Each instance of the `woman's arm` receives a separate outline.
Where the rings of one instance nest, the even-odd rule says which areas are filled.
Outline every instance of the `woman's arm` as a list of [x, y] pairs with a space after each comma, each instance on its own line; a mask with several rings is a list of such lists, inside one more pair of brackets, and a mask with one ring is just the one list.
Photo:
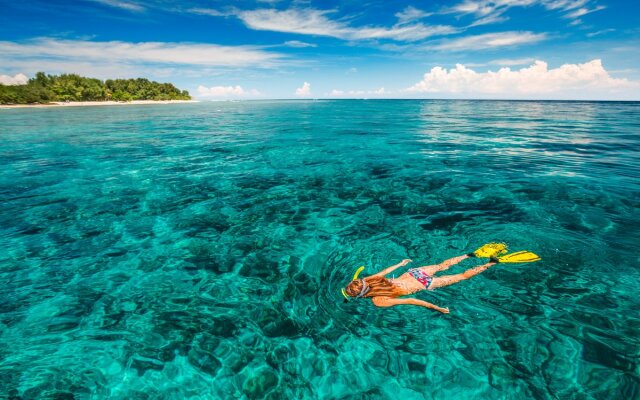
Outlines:
[[370, 276], [373, 277], [382, 277], [390, 273], [396, 269], [403, 266], [407, 265], [410, 261], [411, 263], [413, 261], [409, 259], [404, 259], [399, 263], [395, 265], [389, 267], [373, 275]]
[[372, 297], [373, 304], [379, 307], [390, 307], [396, 305], [408, 304], [409, 305], [416, 305], [435, 310], [447, 314], [449, 313], [449, 309], [440, 307], [428, 302], [421, 300], [413, 298], [402, 298], [380, 297]]

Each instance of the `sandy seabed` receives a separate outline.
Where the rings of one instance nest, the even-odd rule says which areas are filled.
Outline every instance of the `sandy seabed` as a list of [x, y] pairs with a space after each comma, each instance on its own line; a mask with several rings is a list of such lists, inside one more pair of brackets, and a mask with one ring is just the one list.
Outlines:
[[74, 102], [53, 102], [46, 104], [27, 104], [5, 105], [0, 105], [0, 108], [33, 108], [56, 107], [66, 107], [89, 106], [112, 106], [135, 105], [160, 104], [172, 104], [193, 103], [197, 103], [197, 100], [161, 100], [157, 101], [151, 100], [136, 100], [128, 102], [106, 101], [96, 101]]

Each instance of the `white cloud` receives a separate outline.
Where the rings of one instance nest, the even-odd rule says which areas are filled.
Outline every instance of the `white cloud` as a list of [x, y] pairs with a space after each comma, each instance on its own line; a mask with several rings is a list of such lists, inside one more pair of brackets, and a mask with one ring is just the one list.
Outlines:
[[477, 26], [490, 24], [504, 21], [509, 18], [501, 16], [510, 8], [519, 6], [521, 7], [530, 6], [539, 0], [466, 0], [461, 3], [455, 5], [445, 10], [445, 13], [466, 14], [472, 14], [478, 19], [469, 26]]
[[313, 47], [317, 47], [317, 45], [300, 41], [295, 40], [285, 41], [284, 45], [289, 47], [300, 48]]
[[599, 6], [592, 9], [586, 8], [580, 8], [571, 12], [564, 16], [567, 18], [573, 19], [574, 18], [578, 18], [593, 12], [599, 11], [606, 8], [603, 6]]
[[584, 6], [586, 4], [590, 1], [588, 0], [546, 0], [542, 2], [546, 8], [550, 10], [557, 10], [566, 11]]
[[296, 96], [310, 96], [311, 94], [311, 86], [308, 82], [304, 82], [302, 87], [298, 88], [297, 88], [295, 92]]
[[473, 14], [476, 16], [485, 16], [497, 13], [504, 13], [509, 9], [515, 7], [527, 7], [537, 5], [541, 6], [549, 10], [559, 10], [564, 12], [584, 6], [590, 0], [466, 0], [445, 10], [448, 13]]
[[[76, 60], [71, 61], [67, 60], [59, 60], [37, 59], [22, 60], [13, 58], [4, 60], [0, 54], [0, 62], [3, 69], [18, 70], [24, 71], [24, 73], [33, 76], [36, 72], [43, 71], [53, 74], [68, 73], [75, 73], [84, 76], [93, 77], [102, 79], [113, 78], [132, 78], [142, 76], [157, 76], [153, 73], [159, 69], [152, 66], [135, 66], [123, 64], [80, 62]], [[183, 68], [179, 72], [184, 75]]]
[[487, 16], [477, 20], [473, 22], [470, 26], [471, 27], [486, 25], [493, 24], [501, 22], [508, 20], [508, 18], [501, 15], [501, 13], [497, 13], [497, 14]]
[[128, 1], [118, 0], [90, 0], [98, 3], [106, 5], [111, 7], [123, 9], [128, 11], [139, 12], [143, 11], [146, 9], [139, 4]]
[[398, 20], [398, 23], [401, 24], [412, 22], [432, 15], [432, 13], [427, 13], [412, 6], [408, 6], [403, 10], [395, 14]]
[[221, 86], [207, 87], [200, 85], [197, 90], [200, 96], [203, 97], [227, 98], [232, 97], [254, 97], [262, 95], [260, 92], [254, 89], [249, 90], [245, 90], [240, 86]]
[[215, 16], [226, 16], [228, 15], [224, 13], [214, 9], [206, 8], [191, 8], [187, 10], [187, 12], [200, 15]]
[[455, 51], [466, 50], [475, 50], [511, 46], [541, 41], [547, 38], [545, 33], [522, 32], [511, 31], [507, 32], [490, 33], [465, 37], [442, 41], [437, 45], [430, 47], [437, 50], [451, 50]]
[[27, 83], [28, 81], [28, 77], [21, 73], [17, 74], [13, 76], [7, 75], [0, 75], [0, 84], [7, 85], [23, 85]]
[[347, 91], [343, 90], [334, 89], [329, 93], [325, 95], [332, 97], [349, 97], [378, 96], [382, 96], [390, 93], [383, 87], [373, 90], [351, 90]]
[[616, 29], [609, 28], [611, 29], [606, 29], [594, 32], [588, 33], [587, 32], [587, 37], [593, 37], [616, 31], [614, 30]]
[[453, 27], [440, 25], [428, 26], [420, 23], [412, 24], [396, 24], [390, 28], [370, 26], [360, 27], [352, 27], [341, 21], [333, 21], [326, 16], [333, 11], [312, 9], [290, 9], [286, 10], [268, 9], [259, 9], [247, 11], [240, 11], [236, 14], [244, 23], [248, 27], [252, 29], [310, 35], [328, 36], [348, 40], [387, 39], [399, 41], [416, 41], [432, 36], [455, 33], [459, 30]]
[[535, 2], [535, 0], [494, 0], [496, 1], [488, 0], [466, 0], [461, 3], [455, 5], [450, 8], [448, 12], [463, 14], [473, 14], [477, 16], [486, 16], [496, 12], [496, 11], [503, 12], [508, 8], [515, 6], [522, 6], [529, 5]]
[[[464, 1], [446, 9], [442, 12], [465, 15], [470, 14], [474, 16], [478, 19], [469, 26], [476, 26], [490, 24], [504, 21], [509, 18], [503, 16], [510, 8], [519, 7], [541, 6], [549, 10], [554, 11], [567, 12], [578, 9], [589, 3], [589, 0], [464, 0]], [[598, 6], [594, 9], [590, 10], [583, 8], [581, 10], [571, 12], [564, 17], [568, 18], [576, 18], [580, 16], [582, 12], [591, 12], [600, 10], [605, 7]], [[574, 14], [579, 14], [576, 16], [571, 16]]]
[[639, 98], [640, 82], [612, 78], [602, 65], [601, 60], [593, 60], [583, 64], [566, 64], [554, 69], [549, 69], [547, 63], [539, 61], [528, 67], [513, 71], [509, 68], [502, 68], [496, 72], [490, 71], [483, 73], [476, 72], [459, 64], [453, 69], [448, 70], [441, 67], [435, 67], [425, 74], [422, 80], [405, 91], [416, 93], [438, 93], [466, 97], [524, 98], [573, 99], [628, 99]]
[[160, 64], [173, 64], [226, 67], [239, 67], [243, 66], [260, 67], [267, 67], [274, 66], [283, 56], [277, 53], [268, 52], [252, 46], [223, 46], [211, 44], [152, 42], [142, 42], [138, 43], [115, 41], [104, 42], [77, 40], [63, 40], [47, 38], [42, 38], [23, 42], [0, 41], [0, 63], [6, 59], [16, 61], [29, 61], [38, 60], [49, 61], [53, 59], [63, 60], [71, 64], [75, 62], [84, 62], [114, 64], [118, 63], [135, 64], [153, 63]]

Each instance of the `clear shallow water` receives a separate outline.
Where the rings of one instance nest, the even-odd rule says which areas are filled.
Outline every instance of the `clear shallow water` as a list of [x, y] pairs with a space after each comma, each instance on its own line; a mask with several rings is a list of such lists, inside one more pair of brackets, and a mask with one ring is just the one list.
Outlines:
[[[441, 101], [283, 101], [0, 111], [0, 387], [0, 398], [145, 398], [526, 399], [640, 399], [640, 255], [640, 103]], [[470, 280], [417, 297], [452, 309], [447, 316], [414, 306], [378, 309], [365, 300], [344, 304], [339, 291], [360, 264], [370, 273], [409, 257], [416, 266], [439, 262], [495, 240], [508, 242], [513, 250], [528, 249], [540, 254], [544, 261], [527, 265], [499, 265]], [[449, 271], [455, 274], [480, 263], [469, 259]]]

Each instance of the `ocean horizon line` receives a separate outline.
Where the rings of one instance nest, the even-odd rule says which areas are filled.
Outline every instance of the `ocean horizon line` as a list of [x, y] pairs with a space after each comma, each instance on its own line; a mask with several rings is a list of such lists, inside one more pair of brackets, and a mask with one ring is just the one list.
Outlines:
[[374, 101], [462, 101], [497, 101], [520, 102], [618, 102], [629, 103], [640, 102], [640, 99], [636, 100], [586, 99], [528, 99], [472, 98], [364, 98], [354, 97], [352, 98], [275, 98], [253, 99], [217, 99], [213, 100], [201, 99], [196, 99], [200, 102], [243, 102], [250, 101], [254, 102], [261, 101], [347, 101], [359, 100]]
[[15, 109], [48, 108], [52, 109], [105, 106], [165, 105], [178, 104], [215, 103], [234, 103], [241, 102], [246, 103], [275, 102], [304, 102], [369, 101], [412, 101], [435, 102], [519, 102], [524, 103], [528, 102], [533, 103], [640, 103], [640, 100], [593, 100], [571, 99], [482, 99], [478, 98], [460, 99], [418, 98], [270, 98], [266, 99], [203, 99], [158, 101], [150, 100], [136, 100], [128, 102], [104, 101], [60, 102], [24, 104], [1, 104], [0, 109]]

